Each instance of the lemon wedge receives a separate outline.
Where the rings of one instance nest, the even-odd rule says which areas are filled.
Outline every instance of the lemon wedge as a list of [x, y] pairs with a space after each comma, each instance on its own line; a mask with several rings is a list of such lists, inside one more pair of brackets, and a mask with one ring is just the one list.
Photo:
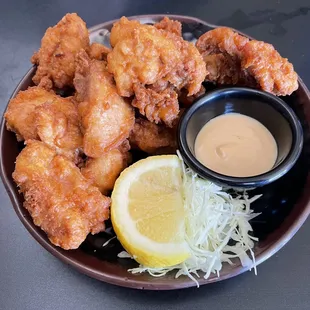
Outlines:
[[139, 263], [145, 266], [156, 268], [172, 266], [180, 263], [186, 260], [190, 255], [187, 243], [185, 241], [185, 215], [182, 188], [182, 167], [179, 158], [175, 155], [164, 155], [160, 156], [152, 156], [137, 162], [124, 170], [116, 181], [112, 195], [111, 214], [112, 225], [119, 240], [127, 252]]

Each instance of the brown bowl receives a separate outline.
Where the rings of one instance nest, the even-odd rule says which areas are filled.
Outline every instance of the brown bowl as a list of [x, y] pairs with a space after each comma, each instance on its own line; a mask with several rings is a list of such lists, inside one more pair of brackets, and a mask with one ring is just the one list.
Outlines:
[[[78, 250], [65, 251], [51, 244], [42, 230], [34, 225], [29, 213], [23, 207], [23, 196], [19, 194], [18, 189], [12, 178], [15, 164], [15, 160], [23, 145], [17, 142], [14, 134], [6, 130], [3, 119], [0, 130], [1, 158], [0, 166], [2, 179], [17, 214], [23, 224], [33, 237], [48, 251], [64, 262], [71, 265], [81, 272], [99, 280], [125, 287], [154, 290], [168, 290], [184, 288], [195, 286], [195, 283], [186, 277], [174, 278], [174, 272], [161, 278], [154, 278], [146, 274], [135, 275], [128, 273], [127, 269], [137, 265], [131, 260], [117, 258], [117, 254], [122, 249], [116, 239], [108, 246], [102, 249], [102, 244], [113, 235], [112, 229], [108, 228], [107, 232], [88, 237]], [[262, 193], [263, 197], [253, 204], [254, 212], [261, 212], [260, 216], [251, 221], [255, 236], [260, 238], [254, 249], [257, 264], [261, 263], [274, 254], [291, 239], [307, 218], [310, 212], [310, 176], [309, 172], [310, 146], [309, 136], [310, 114], [310, 99], [308, 90], [299, 77], [299, 88], [293, 95], [283, 98], [293, 109], [301, 121], [304, 135], [304, 146], [301, 156], [289, 173], [279, 180], [269, 185], [256, 190], [253, 194]], [[185, 16], [167, 15], [173, 19], [179, 20], [183, 26], [183, 35], [185, 39], [193, 41], [203, 33], [217, 27], [198, 19]], [[208, 279], [201, 278], [197, 281], [202, 285], [230, 278], [246, 271], [236, 260], [234, 266], [225, 263], [219, 277], [213, 275]], [[90, 37], [92, 42], [96, 41], [109, 45], [109, 33], [114, 21], [110, 21], [90, 28]], [[31, 79], [35, 71], [34, 66], [26, 74], [12, 95], [13, 98], [18, 91], [27, 89], [27, 87], [33, 85]], [[166, 15], [145, 15], [132, 17], [144, 23], [153, 23], [162, 19]]]

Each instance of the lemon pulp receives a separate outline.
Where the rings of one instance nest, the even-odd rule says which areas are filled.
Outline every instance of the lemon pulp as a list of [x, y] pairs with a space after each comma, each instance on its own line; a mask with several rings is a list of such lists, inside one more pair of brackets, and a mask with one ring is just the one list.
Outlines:
[[133, 256], [140, 264], [151, 267], [155, 267], [171, 266], [179, 263], [185, 260], [190, 255], [184, 237], [185, 233], [184, 228], [184, 208], [183, 197], [181, 187], [181, 165], [177, 156], [173, 155], [162, 155], [149, 157], [138, 162], [124, 170], [116, 182], [112, 195], [111, 216], [113, 226], [118, 238], [127, 252]]

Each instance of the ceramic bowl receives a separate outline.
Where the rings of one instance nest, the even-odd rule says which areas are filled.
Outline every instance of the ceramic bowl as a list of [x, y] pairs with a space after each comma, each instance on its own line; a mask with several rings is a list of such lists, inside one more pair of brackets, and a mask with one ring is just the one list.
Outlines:
[[[233, 87], [212, 91], [201, 98], [190, 107], [183, 115], [179, 123], [178, 134], [178, 138], [179, 150], [186, 164], [199, 174], [203, 178], [208, 179], [225, 187], [242, 188], [254, 188], [264, 186], [277, 180], [288, 172], [295, 164], [301, 153], [303, 145], [303, 131], [298, 118], [290, 106], [281, 99], [271, 94], [253, 89], [238, 87]], [[194, 150], [196, 137], [204, 125], [209, 121], [215, 117], [231, 113], [237, 113], [245, 115], [255, 119], [265, 126], [273, 136], [277, 144], [278, 150], [277, 158], [273, 168], [267, 172], [256, 176], [246, 177], [233, 177], [224, 175], [211, 170], [206, 167], [196, 158]]]
[[[22, 223], [33, 237], [48, 251], [65, 263], [75, 268], [81, 272], [99, 280], [121, 286], [140, 289], [157, 290], [170, 290], [190, 287], [197, 285], [187, 277], [180, 277], [176, 279], [174, 272], [159, 278], [152, 277], [147, 274], [131, 274], [127, 270], [137, 265], [134, 261], [127, 259], [121, 259], [116, 256], [122, 249], [116, 238], [106, 247], [102, 247], [103, 243], [110, 239], [114, 234], [109, 221], [105, 232], [92, 236], [90, 235], [77, 250], [66, 251], [51, 244], [45, 234], [39, 227], [35, 226], [28, 212], [23, 206], [23, 198], [12, 178], [16, 158], [23, 147], [23, 143], [18, 143], [14, 134], [6, 130], [6, 125], [3, 119], [0, 130], [0, 171], [3, 182], [12, 202], [13, 207]], [[296, 232], [306, 219], [310, 211], [310, 177], [309, 172], [310, 146], [309, 135], [310, 113], [310, 104], [309, 91], [299, 78], [299, 89], [289, 97], [284, 98], [285, 102], [293, 109], [301, 122], [304, 135], [304, 145], [302, 153], [295, 165], [285, 176], [274, 182], [259, 189], [257, 193], [262, 193], [263, 197], [255, 202], [252, 207], [262, 214], [251, 222], [254, 233], [260, 240], [256, 245], [254, 249], [257, 264], [262, 263], [281, 248]], [[183, 27], [183, 37], [188, 40], [194, 42], [201, 34], [216, 27], [216, 26], [195, 18], [186, 16], [168, 15], [172, 19], [179, 20]], [[230, 278], [245, 272], [246, 268], [242, 267], [239, 261], [235, 261], [233, 265], [224, 264], [219, 277], [213, 275], [207, 279], [200, 277], [198, 281], [200, 285], [206, 284]], [[109, 45], [109, 34], [114, 21], [109, 21], [89, 29], [91, 41]], [[32, 85], [32, 77], [36, 70], [34, 66], [25, 75], [11, 97], [15, 97], [18, 91], [23, 90]], [[165, 15], [146, 15], [130, 17], [144, 23], [152, 23], [160, 21]]]

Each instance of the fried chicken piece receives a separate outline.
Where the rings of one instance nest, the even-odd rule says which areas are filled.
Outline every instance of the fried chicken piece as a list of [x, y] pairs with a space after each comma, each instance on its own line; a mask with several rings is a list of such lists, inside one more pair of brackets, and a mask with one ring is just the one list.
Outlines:
[[139, 82], [144, 85], [154, 84], [157, 81], [164, 78], [179, 89], [183, 87], [187, 88], [190, 96], [199, 91], [206, 74], [205, 66], [202, 58], [194, 45], [184, 40], [173, 33], [168, 32], [150, 25], [143, 25], [136, 21], [130, 21], [123, 16], [113, 27], [111, 31], [111, 45], [115, 47], [108, 56], [108, 68], [110, 72], [114, 74], [115, 79], [118, 90], [121, 95], [126, 97], [134, 94], [133, 88], [133, 84]]
[[141, 25], [139, 21], [135, 20], [129, 20], [125, 17], [121, 17], [121, 19], [114, 23], [110, 34], [110, 44], [113, 49], [117, 43], [127, 39], [130, 39], [132, 37], [132, 33], [135, 29], [140, 27]]
[[82, 148], [83, 138], [80, 128], [79, 116], [75, 104], [69, 99], [64, 100], [56, 100], [50, 104], [46, 103], [36, 108], [35, 113], [35, 124], [39, 138], [42, 141], [51, 147], [54, 147], [58, 153], [67, 157], [78, 164], [79, 160], [80, 149]]
[[211, 55], [205, 55], [204, 60], [206, 64], [207, 73], [206, 77], [206, 81], [215, 82], [221, 84], [233, 84], [231, 85], [237, 84], [240, 78], [239, 76], [240, 68], [240, 62], [232, 57], [228, 55], [218, 54], [213, 54]]
[[241, 66], [252, 76], [253, 76], [262, 90], [272, 93], [278, 96], [282, 96], [289, 95], [293, 92], [298, 89], [298, 78], [297, 74], [294, 70], [293, 66], [286, 58], [282, 58], [272, 45], [261, 41], [253, 40], [245, 45], [242, 51], [242, 55]]
[[19, 91], [16, 97], [11, 99], [9, 103], [6, 111], [4, 115], [6, 121], [6, 125], [7, 129], [16, 133], [17, 140], [21, 141], [29, 139], [39, 139], [36, 128], [35, 123], [35, 109], [40, 106], [46, 102], [52, 102], [54, 99], [54, 94], [43, 89], [38, 87], [32, 87], [24, 91]]
[[179, 36], [182, 36], [182, 24], [178, 21], [169, 19], [166, 15], [160, 22], [154, 24], [154, 25], [157, 29], [161, 29], [175, 34]]
[[249, 77], [247, 82], [247, 75], [245, 71], [241, 69], [241, 65], [240, 52], [249, 41], [249, 39], [240, 35], [229, 28], [221, 27], [204, 33], [196, 42], [196, 46], [202, 55], [206, 65], [207, 72], [206, 81], [215, 82], [221, 84], [229, 84], [233, 85], [237, 84], [242, 85], [251, 84], [248, 86], [255, 86], [255, 81]]
[[89, 34], [85, 23], [77, 14], [73, 13], [64, 16], [56, 26], [48, 28], [41, 41], [41, 47], [38, 52], [34, 53], [31, 59], [32, 63], [37, 65], [37, 70], [33, 80], [36, 85], [47, 88], [51, 88], [54, 86], [58, 88], [62, 88], [66, 86], [73, 87], [73, 79], [75, 71], [75, 55], [82, 49], [89, 51]]
[[[179, 90], [185, 88], [188, 92], [188, 96], [192, 96], [199, 92], [201, 88], [202, 83], [204, 80], [207, 73], [203, 59], [200, 54], [195, 45], [173, 35], [174, 40], [177, 38], [178, 43], [182, 56], [182, 61], [177, 64], [174, 68], [166, 77], [169, 82]], [[171, 34], [167, 33], [169, 35]]]
[[102, 60], [107, 61], [107, 56], [111, 51], [111, 49], [103, 45], [96, 42], [95, 42], [91, 44], [89, 52], [89, 55], [91, 59]]
[[63, 154], [73, 161], [78, 162], [79, 158], [79, 150], [82, 146], [82, 134], [80, 130], [79, 119], [77, 108], [70, 98], [63, 98], [58, 96], [54, 93], [39, 87], [32, 87], [24, 91], [20, 91], [15, 98], [11, 99], [5, 114], [5, 118], [7, 122], [7, 129], [16, 133], [17, 139], [19, 141], [31, 139], [41, 140], [56, 150], [59, 154]]
[[74, 80], [74, 84], [76, 91], [76, 98], [79, 103], [78, 108], [84, 133], [83, 146], [84, 152], [88, 157], [98, 158], [102, 156], [108, 151], [119, 146], [124, 140], [128, 138], [130, 132], [134, 124], [134, 110], [130, 104], [118, 94], [113, 80], [113, 76], [107, 71], [105, 62], [96, 60], [91, 60], [84, 50], [77, 55], [76, 62], [77, 68]]
[[221, 27], [211, 30], [200, 36], [196, 43], [196, 47], [203, 56], [209, 55], [226, 53], [227, 54], [234, 57], [239, 55], [239, 53], [243, 48], [249, 41], [249, 39], [239, 34], [231, 29], [227, 27]]
[[[159, 97], [167, 98], [169, 93], [173, 98], [176, 96], [172, 91], [173, 88], [177, 89], [186, 88], [190, 97], [199, 91], [206, 74], [206, 69], [203, 59], [194, 45], [185, 41], [180, 37], [171, 32], [148, 25], [143, 25], [136, 21], [130, 21], [126, 18], [122, 17], [119, 22], [115, 23], [111, 31], [111, 45], [115, 47], [108, 56], [108, 69], [114, 76], [119, 94], [125, 97], [136, 95], [135, 105], [139, 107], [149, 106], [150, 102], [141, 102], [141, 96], [137, 95], [135, 90], [147, 89], [147, 94], [152, 85], [163, 81], [167, 82], [169, 89], [162, 93], [164, 90], [159, 93]], [[166, 109], [168, 116], [160, 115], [159, 121], [165, 123], [168, 118], [167, 126], [171, 121], [172, 117], [177, 118], [178, 109], [172, 103], [171, 110]], [[155, 106], [153, 109], [155, 115], [148, 115], [144, 112], [147, 117], [150, 121], [158, 119], [158, 110]], [[156, 92], [153, 88], [152, 95]], [[148, 95], [142, 97], [148, 99]], [[158, 102], [157, 98], [154, 103]]]
[[98, 187], [102, 194], [106, 194], [110, 192], [113, 188], [116, 180], [122, 171], [127, 167], [131, 157], [129, 152], [130, 146], [126, 139], [119, 147], [111, 150], [105, 153], [102, 157], [96, 158], [87, 158], [85, 166], [80, 170], [84, 177], [90, 180], [94, 186]]
[[168, 150], [175, 152], [177, 146], [176, 141], [176, 137], [172, 129], [168, 128], [163, 125], [157, 125], [147, 120], [141, 118], [137, 118], [133, 129], [130, 135], [129, 140], [131, 147], [139, 149], [147, 153], [152, 154], [158, 153], [162, 149]]
[[167, 126], [171, 127], [174, 120], [177, 116], [179, 112], [179, 107], [177, 94], [172, 88], [167, 88], [162, 91], [155, 91], [150, 88], [146, 88], [140, 84], [135, 84], [133, 88], [135, 93], [135, 98], [132, 103], [133, 106], [139, 109], [139, 111], [142, 115], [146, 116], [148, 120], [157, 124], [161, 122], [165, 123]]
[[196, 45], [203, 57], [206, 64], [207, 74], [205, 80], [222, 84], [241, 85], [264, 90], [272, 93], [276, 95], [289, 95], [298, 88], [298, 76], [294, 71], [293, 66], [274, 49], [272, 45], [260, 41], [252, 40], [252, 41], [229, 28], [224, 27], [220, 27], [204, 34], [197, 40]]
[[24, 206], [30, 214], [33, 220], [35, 225], [39, 226], [47, 235], [49, 239], [53, 244], [66, 250], [78, 248], [85, 239], [89, 233], [96, 234], [105, 229], [104, 221], [109, 217], [110, 198], [103, 196], [98, 189], [82, 176], [79, 169], [70, 161], [66, 157], [59, 155], [51, 148], [39, 141], [29, 140], [26, 146], [17, 157], [15, 170], [13, 174], [13, 178], [24, 195]]
[[174, 88], [167, 80], [161, 79], [162, 80], [157, 80], [154, 84], [148, 85], [147, 88], [152, 89], [154, 91], [159, 93], [162, 92], [168, 88], [174, 90]]

